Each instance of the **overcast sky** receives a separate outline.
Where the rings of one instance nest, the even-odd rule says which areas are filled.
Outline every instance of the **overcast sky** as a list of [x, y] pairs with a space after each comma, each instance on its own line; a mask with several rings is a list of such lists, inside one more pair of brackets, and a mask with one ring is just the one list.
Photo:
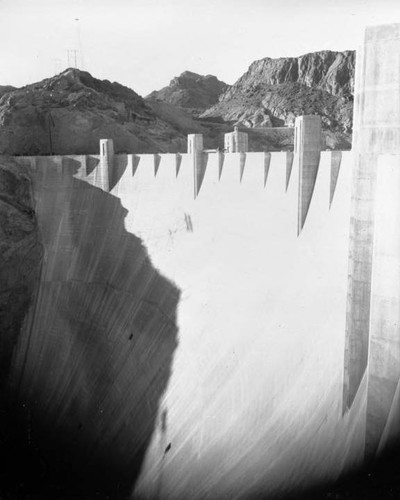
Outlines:
[[[314, 51], [328, 49], [335, 50], [356, 49], [359, 43], [364, 26], [392, 22], [400, 22], [400, 0], [0, 0], [0, 85], [9, 84], [19, 86], [46, 78], [66, 68], [68, 64], [67, 50], [79, 49], [78, 66], [88, 71], [95, 77], [119, 82], [132, 88], [142, 96], [167, 85], [172, 78], [187, 70], [203, 74], [213, 74], [228, 83], [233, 83], [245, 72], [252, 61], [265, 57], [295, 56]], [[73, 66], [73, 56], [70, 52], [70, 62]]]

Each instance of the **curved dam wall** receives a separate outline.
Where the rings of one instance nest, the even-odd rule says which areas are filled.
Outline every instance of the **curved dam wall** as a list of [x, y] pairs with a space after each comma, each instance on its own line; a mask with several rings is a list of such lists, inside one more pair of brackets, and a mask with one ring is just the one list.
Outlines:
[[83, 467], [83, 475], [99, 479], [99, 470], [114, 481], [112, 490], [139, 498], [244, 498], [290, 491], [335, 477], [364, 460], [367, 380], [364, 376], [350, 411], [342, 415], [352, 154], [322, 153], [316, 166], [315, 183], [306, 194], [308, 207], [302, 230], [298, 236], [299, 190], [299, 161], [289, 153], [248, 153], [185, 155], [115, 155], [112, 168], [99, 157], [56, 157], [16, 158], [32, 171], [37, 215], [45, 251], [39, 288], [17, 345], [10, 379], [24, 404], [29, 404], [37, 436], [50, 435], [60, 454]]

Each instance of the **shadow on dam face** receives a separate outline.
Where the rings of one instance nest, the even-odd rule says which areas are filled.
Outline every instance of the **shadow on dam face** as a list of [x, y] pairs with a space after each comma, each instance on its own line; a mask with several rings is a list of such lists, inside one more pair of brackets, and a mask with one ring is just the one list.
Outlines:
[[15, 344], [2, 402], [2, 448], [3, 462], [8, 464], [2, 474], [4, 495], [13, 492], [10, 498], [23, 498], [33, 494], [41, 498], [127, 498], [132, 491], [153, 432], [158, 425], [164, 433], [168, 427], [168, 409], [162, 406], [162, 397], [169, 380], [174, 353], [177, 346], [177, 308], [180, 297], [179, 289], [155, 269], [140, 238], [125, 231], [124, 220], [127, 212], [122, 206], [119, 199], [74, 177], [78, 167], [72, 159], [65, 159], [61, 169], [51, 166], [39, 167], [34, 176], [35, 209], [44, 252], [39, 281]]

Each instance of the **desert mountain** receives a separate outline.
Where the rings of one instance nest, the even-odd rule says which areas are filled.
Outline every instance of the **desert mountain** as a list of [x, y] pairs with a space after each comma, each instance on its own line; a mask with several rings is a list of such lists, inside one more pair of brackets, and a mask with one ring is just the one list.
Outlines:
[[5, 93], [0, 100], [0, 154], [62, 154], [97, 153], [99, 138], [113, 138], [116, 152], [165, 152], [179, 150], [183, 151], [186, 141], [185, 135], [169, 123], [159, 118], [140, 96], [132, 90], [117, 83], [95, 79], [89, 73], [75, 69], [68, 69], [58, 75], [28, 86]]
[[231, 87], [211, 75], [203, 76], [187, 72], [172, 80], [169, 86], [150, 94], [145, 100], [132, 90], [118, 83], [96, 79], [86, 72], [71, 68], [51, 78], [17, 89], [10, 87], [0, 87], [0, 154], [66, 154], [97, 153], [99, 138], [113, 138], [116, 152], [146, 153], [186, 151], [186, 135], [190, 133], [203, 133], [206, 148], [223, 147], [223, 135], [235, 125], [248, 130], [251, 151], [291, 149], [293, 141], [292, 130], [279, 131], [279, 127], [293, 125], [295, 117], [301, 114], [318, 114], [322, 116], [323, 126], [329, 137], [328, 146], [333, 149], [350, 148], [352, 122], [354, 66], [354, 52], [336, 52], [324, 51], [295, 58], [265, 59], [254, 62], [246, 73]]
[[333, 95], [348, 96], [353, 95], [354, 77], [355, 51], [338, 52], [328, 51], [320, 51], [303, 55], [296, 58], [263, 58], [252, 63], [246, 73], [232, 86], [225, 93], [222, 99], [229, 99], [240, 89], [254, 88], [261, 83], [272, 85], [287, 83], [300, 83], [309, 87], [322, 89]]
[[158, 91], [154, 91], [146, 97], [146, 99], [159, 100], [179, 107], [188, 109], [193, 113], [197, 114], [205, 110], [216, 103], [223, 92], [227, 90], [229, 86], [212, 75], [203, 76], [189, 71], [186, 71], [179, 76], [172, 79], [169, 85]]
[[329, 131], [348, 134], [351, 130], [352, 120], [355, 55], [354, 51], [337, 52], [322, 51], [304, 55], [297, 58], [280, 58], [276, 59], [266, 58], [253, 62], [246, 73], [232, 86], [226, 90], [217, 103], [202, 114], [203, 118], [217, 118], [247, 127], [292, 126], [297, 115], [304, 114], [321, 114], [324, 128]]

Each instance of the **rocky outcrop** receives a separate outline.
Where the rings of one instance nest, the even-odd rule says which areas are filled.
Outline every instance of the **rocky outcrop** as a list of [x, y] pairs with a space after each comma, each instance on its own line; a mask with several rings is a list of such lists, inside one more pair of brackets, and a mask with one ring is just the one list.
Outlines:
[[352, 125], [352, 97], [354, 82], [355, 53], [351, 51], [339, 52], [324, 51], [304, 55], [297, 58], [262, 59], [251, 64], [248, 71], [231, 87], [221, 97], [219, 102], [201, 115], [205, 118], [220, 118], [249, 127], [292, 126], [295, 118], [300, 114], [318, 114], [322, 116], [324, 129], [336, 132], [350, 133]]
[[280, 58], [276, 59], [266, 58], [253, 62], [246, 73], [231, 87], [222, 95], [221, 100], [228, 100], [237, 94], [239, 90], [244, 91], [251, 89], [255, 91], [258, 85], [277, 85], [287, 83], [298, 83], [313, 88], [318, 88], [326, 91], [333, 95], [349, 96], [353, 94], [354, 83], [355, 51], [336, 52], [328, 51], [322, 51], [304, 55], [297, 58]]
[[163, 101], [180, 107], [189, 109], [194, 113], [199, 112], [208, 108], [217, 102], [222, 93], [226, 91], [229, 87], [226, 83], [222, 82], [212, 75], [203, 76], [189, 71], [186, 71], [179, 76], [172, 79], [169, 85], [158, 91], [155, 91], [148, 95], [146, 99]]
[[119, 84], [95, 79], [89, 73], [74, 69], [68, 69], [59, 75], [5, 94], [0, 100], [0, 154], [23, 154], [27, 155], [97, 153], [99, 138], [112, 138], [117, 152], [168, 152], [183, 147], [186, 138], [168, 123], [157, 117], [141, 97], [132, 90]]
[[352, 96], [354, 92], [355, 51], [334, 52], [330, 51], [322, 51], [304, 55], [298, 58], [298, 66], [299, 70], [298, 82], [306, 85], [310, 87], [316, 87], [338, 96]]
[[[16, 347], [21, 340], [22, 325], [27, 321], [28, 311], [35, 299], [42, 260], [43, 252], [34, 206], [30, 176], [27, 170], [16, 164], [10, 159], [3, 157], [0, 161], [0, 443], [0, 458], [3, 465], [0, 472], [0, 498], [17, 498], [24, 486], [26, 468], [25, 463], [31, 451], [29, 444], [30, 431], [23, 403], [19, 400], [18, 385], [15, 387], [10, 378]], [[36, 460], [31, 460], [28, 465], [31, 473], [37, 475]]]
[[314, 89], [298, 83], [286, 83], [274, 85], [260, 85], [256, 91], [249, 89], [244, 90], [242, 94], [236, 95], [228, 101], [223, 100], [216, 106], [203, 114], [204, 118], [217, 115], [221, 116], [226, 120], [237, 123], [249, 128], [279, 126], [293, 126], [296, 116], [307, 114], [316, 114], [321, 116], [323, 125], [326, 130], [350, 133], [352, 126], [352, 112], [353, 108], [352, 101], [343, 96], [335, 96], [321, 89]]
[[8, 365], [12, 357], [11, 353], [31, 301], [38, 275], [42, 255], [42, 251], [34, 209], [30, 177], [25, 169], [15, 164], [11, 160], [1, 159], [0, 164], [0, 333], [0, 384], [5, 381], [8, 370]]

